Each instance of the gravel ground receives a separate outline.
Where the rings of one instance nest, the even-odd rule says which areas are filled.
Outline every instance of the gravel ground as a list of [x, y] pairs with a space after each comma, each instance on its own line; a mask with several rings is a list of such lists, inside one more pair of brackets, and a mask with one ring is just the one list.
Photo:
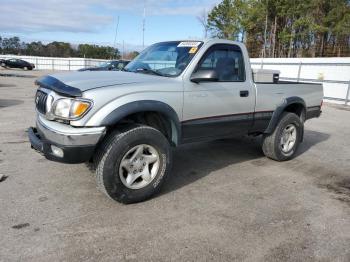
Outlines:
[[262, 153], [259, 138], [232, 139], [185, 145], [175, 150], [172, 176], [159, 195], [149, 201], [132, 205], [123, 205], [112, 201], [97, 191], [93, 177], [85, 165], [66, 165], [48, 161], [30, 149], [25, 129], [34, 124], [35, 119], [33, 98], [35, 91], [34, 80], [39, 76], [49, 72], [5, 70], [0, 70], [0, 174], [9, 175], [0, 185], [0, 261], [209, 261], [350, 261], [350, 108], [325, 104], [321, 118], [312, 120], [306, 123], [305, 139], [296, 158], [288, 162], [280, 163], [265, 158]]

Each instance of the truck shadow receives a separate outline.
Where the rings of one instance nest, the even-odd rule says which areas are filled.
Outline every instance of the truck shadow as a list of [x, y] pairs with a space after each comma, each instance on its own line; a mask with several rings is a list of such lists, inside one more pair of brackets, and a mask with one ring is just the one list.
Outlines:
[[329, 139], [330, 137], [330, 135], [328, 134], [316, 131], [309, 130], [305, 130], [304, 139], [302, 143], [300, 145], [296, 154], [296, 157], [301, 155], [308, 151], [310, 148], [317, 144], [325, 141]]
[[23, 103], [23, 101], [22, 100], [10, 99], [0, 99], [0, 109], [3, 108], [13, 106], [15, 106]]
[[[261, 168], [263, 163], [268, 165], [274, 163], [267, 160], [267, 162], [261, 148], [262, 141], [261, 137], [246, 137], [242, 138], [228, 139], [207, 142], [190, 144], [181, 146], [173, 151], [173, 164], [172, 173], [161, 191], [160, 195], [165, 194], [185, 186], [203, 178], [215, 171], [222, 169], [228, 166], [245, 162], [251, 161], [252, 165]], [[300, 146], [298, 150], [297, 156], [301, 155], [317, 144], [327, 140], [331, 135], [313, 131], [305, 130], [304, 142]]]

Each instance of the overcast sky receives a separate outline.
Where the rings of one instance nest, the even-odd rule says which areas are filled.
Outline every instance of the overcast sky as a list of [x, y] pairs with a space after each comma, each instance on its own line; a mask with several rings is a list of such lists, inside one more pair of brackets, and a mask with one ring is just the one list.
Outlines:
[[[125, 40], [126, 45], [133, 46], [142, 46], [142, 20], [144, 1], [140, 0], [0, 0], [0, 36], [12, 36], [16, 35], [27, 41], [38, 40], [46, 42], [55, 40], [76, 43], [82, 43], [113, 44], [116, 27], [116, 20], [119, 15], [119, 23], [117, 39], [118, 44]], [[212, 8], [220, 0], [146, 0], [146, 24], [145, 41], [146, 45], [159, 41], [179, 39], [198, 38], [203, 37], [203, 30], [196, 18], [203, 10]]]

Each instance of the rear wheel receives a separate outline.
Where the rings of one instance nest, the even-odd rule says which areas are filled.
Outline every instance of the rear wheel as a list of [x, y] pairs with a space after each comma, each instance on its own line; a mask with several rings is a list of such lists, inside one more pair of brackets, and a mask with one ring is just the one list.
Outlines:
[[28, 67], [24, 66], [26, 67], [23, 67], [24, 70], [28, 70]]
[[299, 116], [293, 113], [285, 112], [282, 116], [277, 126], [272, 134], [266, 135], [263, 138], [263, 144], [262, 148], [265, 155], [268, 157], [277, 161], [285, 161], [293, 158], [294, 157], [301, 140], [301, 138], [303, 131], [303, 124]]
[[110, 134], [97, 152], [97, 160], [96, 179], [99, 189], [112, 199], [124, 203], [132, 203], [146, 200], [159, 191], [171, 168], [171, 152], [169, 143], [162, 133], [155, 129], [147, 126], [133, 126], [120, 131], [116, 131]]

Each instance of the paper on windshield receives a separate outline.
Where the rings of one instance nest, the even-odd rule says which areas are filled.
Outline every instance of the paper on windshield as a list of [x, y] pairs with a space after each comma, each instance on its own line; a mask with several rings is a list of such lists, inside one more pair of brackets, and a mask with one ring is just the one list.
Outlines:
[[190, 48], [194, 47], [197, 47], [202, 43], [198, 41], [187, 41], [185, 42], [180, 42], [177, 47], [192, 47]]

